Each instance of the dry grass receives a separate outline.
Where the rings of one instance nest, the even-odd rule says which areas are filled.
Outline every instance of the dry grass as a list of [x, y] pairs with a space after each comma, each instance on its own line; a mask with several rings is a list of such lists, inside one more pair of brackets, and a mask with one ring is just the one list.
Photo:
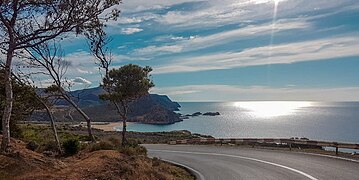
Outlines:
[[47, 157], [41, 154], [29, 150], [25, 148], [25, 143], [13, 139], [12, 142], [14, 151], [11, 156], [0, 155], [0, 179], [68, 179], [135, 179], [144, 180], [157, 179], [161, 180], [172, 179], [193, 179], [193, 177], [185, 170], [176, 166], [155, 159], [151, 159], [143, 155], [137, 156], [129, 156], [118, 151], [114, 150], [100, 150], [91, 152], [83, 151], [75, 156], [59, 159]]

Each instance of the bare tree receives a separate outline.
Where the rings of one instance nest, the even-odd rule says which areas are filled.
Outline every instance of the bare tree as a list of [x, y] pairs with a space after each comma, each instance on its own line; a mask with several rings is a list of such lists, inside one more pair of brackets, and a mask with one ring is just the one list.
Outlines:
[[47, 113], [50, 120], [50, 124], [53, 132], [54, 137], [57, 147], [59, 153], [62, 154], [63, 152], [62, 150], [60, 141], [58, 135], [55, 122], [52, 111], [51, 112], [50, 105], [46, 102], [48, 102], [48, 100], [44, 100], [43, 98], [38, 95], [37, 98], [40, 103], [41, 101], [41, 103], [44, 107], [46, 109], [46, 113]]
[[6, 101], [2, 119], [3, 127], [3, 137], [0, 152], [7, 153], [10, 149], [10, 133], [9, 126], [12, 109], [13, 95], [11, 81], [11, 72], [14, 53], [25, 48], [30, 48], [52, 39], [56, 38], [60, 36], [65, 37], [66, 33], [73, 32], [80, 34], [86, 32], [96, 32], [103, 27], [103, 20], [116, 19], [120, 13], [115, 6], [121, 3], [121, 0], [39, 0], [35, 1], [31, 0], [2, 0], [0, 3], [0, 34], [1, 38], [0, 46], [1, 52], [5, 54], [6, 58], [5, 63], [5, 87]]
[[62, 58], [62, 53], [61, 49], [54, 39], [50, 47], [49, 43], [43, 43], [38, 45], [31, 48], [32, 51], [25, 49], [31, 55], [30, 60], [35, 62], [32, 64], [37, 64], [44, 68], [45, 70], [44, 74], [50, 76], [54, 84], [46, 89], [47, 92], [64, 99], [80, 113], [87, 123], [87, 127], [89, 136], [91, 141], [95, 141], [92, 131], [91, 124], [91, 120], [89, 116], [74, 102], [71, 96], [64, 88], [70, 89], [71, 83], [67, 80], [65, 76], [69, 63]]

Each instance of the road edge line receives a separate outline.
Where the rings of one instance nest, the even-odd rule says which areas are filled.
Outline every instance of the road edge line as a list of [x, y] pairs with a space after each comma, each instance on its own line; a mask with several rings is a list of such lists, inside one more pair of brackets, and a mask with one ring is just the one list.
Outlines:
[[318, 179], [306, 173], [296, 169], [283, 165], [267, 161], [253, 158], [249, 157], [234, 155], [227, 154], [213, 153], [198, 152], [186, 151], [182, 151], [166, 150], [162, 150], [148, 149], [151, 151], [167, 152], [189, 154], [209, 155], [222, 156], [233, 157], [243, 159], [250, 160], [263, 163], [268, 164], [279, 167], [295, 172], [304, 176], [312, 180], [318, 180]]
[[204, 176], [200, 172], [196, 170], [191, 167], [188, 166], [181, 163], [180, 163], [173, 161], [161, 158], [160, 159], [160, 160], [165, 161], [169, 163], [171, 163], [178, 166], [182, 167], [188, 170], [193, 175], [198, 179], [201, 180], [205, 180]]

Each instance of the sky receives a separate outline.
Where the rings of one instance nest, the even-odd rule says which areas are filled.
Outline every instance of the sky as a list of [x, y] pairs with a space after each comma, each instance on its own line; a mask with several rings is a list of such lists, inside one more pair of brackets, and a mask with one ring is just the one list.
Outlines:
[[[225, 101], [268, 100], [301, 100], [324, 101], [359, 101], [359, 0], [353, 0], [188, 0], [158, 0], [154, 1], [142, 0], [124, 0], [120, 7], [122, 16], [116, 21], [108, 22], [106, 31], [112, 40], [109, 46], [113, 54], [114, 60], [112, 64], [114, 68], [131, 63], [143, 66], [147, 65], [153, 67], [152, 78], [156, 86], [150, 91], [154, 93], [165, 94], [175, 101]], [[99, 85], [101, 78], [89, 52], [87, 43], [83, 37], [72, 37], [65, 40], [62, 45], [65, 55], [65, 59], [71, 62], [67, 76], [76, 84], [75, 88], [95, 87]], [[47, 79], [41, 81], [46, 85]]]

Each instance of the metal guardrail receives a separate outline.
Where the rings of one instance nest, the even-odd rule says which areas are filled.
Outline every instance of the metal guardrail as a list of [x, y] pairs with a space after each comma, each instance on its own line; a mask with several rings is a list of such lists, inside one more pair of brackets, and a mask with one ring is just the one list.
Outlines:
[[172, 145], [179, 144], [188, 144], [209, 143], [218, 143], [222, 144], [229, 143], [235, 144], [248, 143], [273, 144], [277, 144], [288, 145], [291, 150], [293, 144], [302, 145], [309, 145], [327, 147], [332, 147], [336, 148], [336, 154], [338, 154], [338, 148], [357, 149], [359, 149], [359, 144], [346, 143], [336, 142], [322, 141], [318, 141], [302, 139], [288, 139], [282, 138], [278, 139], [272, 138], [197, 138], [193, 139], [187, 139], [181, 140], [171, 141], [168, 143]]

